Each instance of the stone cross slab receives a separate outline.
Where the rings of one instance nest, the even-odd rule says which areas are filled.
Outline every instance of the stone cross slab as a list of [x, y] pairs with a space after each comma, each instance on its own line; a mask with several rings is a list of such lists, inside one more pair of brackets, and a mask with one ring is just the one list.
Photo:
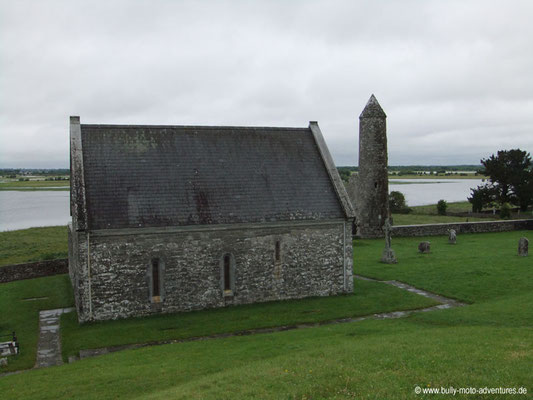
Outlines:
[[381, 262], [389, 264], [394, 264], [398, 262], [396, 258], [394, 250], [391, 247], [391, 226], [389, 218], [386, 218], [383, 226], [383, 230], [385, 235], [385, 247], [382, 254]]

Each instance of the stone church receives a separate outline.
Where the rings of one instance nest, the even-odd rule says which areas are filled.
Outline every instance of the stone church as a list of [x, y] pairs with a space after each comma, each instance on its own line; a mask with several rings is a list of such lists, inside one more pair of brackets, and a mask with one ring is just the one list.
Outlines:
[[72, 221], [69, 225], [69, 270], [80, 322], [184, 311], [266, 301], [341, 294], [353, 292], [351, 232], [354, 212], [317, 123], [312, 121], [307, 128], [172, 126], [102, 125], [80, 124], [80, 117], [70, 117], [71, 194]]

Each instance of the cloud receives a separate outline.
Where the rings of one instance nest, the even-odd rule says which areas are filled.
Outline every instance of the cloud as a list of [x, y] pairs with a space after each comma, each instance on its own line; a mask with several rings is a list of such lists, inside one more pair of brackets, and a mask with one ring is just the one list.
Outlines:
[[533, 146], [533, 55], [532, 3], [528, 1], [344, 1], [124, 1], [0, 1], [0, 167], [64, 167], [68, 165], [68, 115], [80, 115], [83, 123], [166, 124], [307, 126], [308, 120], [318, 120], [337, 165], [357, 165], [358, 117], [370, 94], [374, 92], [388, 115], [390, 164], [433, 164], [474, 163], [502, 148], [519, 147], [529, 151]]

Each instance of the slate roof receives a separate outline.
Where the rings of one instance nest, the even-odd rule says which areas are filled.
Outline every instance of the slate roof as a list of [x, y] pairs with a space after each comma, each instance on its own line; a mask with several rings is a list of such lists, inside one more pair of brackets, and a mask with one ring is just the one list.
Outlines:
[[254, 128], [232, 127], [97, 125], [81, 124], [85, 190], [89, 229], [174, 226], [344, 218], [346, 218], [310, 128]]

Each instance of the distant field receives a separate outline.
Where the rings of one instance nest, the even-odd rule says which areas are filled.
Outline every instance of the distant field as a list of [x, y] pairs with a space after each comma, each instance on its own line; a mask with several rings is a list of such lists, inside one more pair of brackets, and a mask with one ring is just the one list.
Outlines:
[[422, 179], [420, 180], [429, 179], [433, 179], [431, 180], [438, 179], [487, 179], [487, 177], [483, 175], [468, 174], [466, 175], [435, 175], [389, 175], [389, 180], [400, 179]]
[[13, 180], [15, 181], [8, 181], [0, 182], [0, 190], [70, 190], [70, 181], [66, 180], [54, 181], [37, 180], [23, 181]]
[[[462, 202], [449, 202], [447, 208], [446, 212], [450, 214], [457, 213], [470, 213], [472, 210], [472, 205], [467, 200]], [[412, 216], [419, 215], [426, 215], [440, 217], [437, 212], [436, 204], [431, 205], [417, 206], [411, 207], [413, 211], [410, 215]], [[499, 214], [493, 214], [491, 208], [485, 208], [484, 211], [489, 211], [484, 217], [478, 218], [468, 217], [469, 221], [482, 220], [480, 221], [500, 220]], [[519, 212], [513, 212], [512, 219], [532, 218], [533, 214], [531, 210], [530, 211], [518, 213]], [[457, 218], [466, 218], [464, 217], [454, 217]]]
[[[446, 223], [465, 222], [488, 221], [492, 219], [483, 218], [465, 217], [447, 216], [433, 215], [429, 215], [417, 214], [414, 213], [410, 214], [392, 214], [394, 225], [408, 225], [431, 224]], [[497, 215], [495, 219], [498, 219]]]
[[[446, 211], [451, 213], [468, 212], [472, 212], [472, 205], [467, 201], [460, 202], [451, 202], [447, 203], [447, 207]], [[420, 214], [418, 215], [426, 214], [437, 215], [437, 208], [435, 203], [431, 205], [427, 205], [411, 207], [413, 210], [412, 214]]]
[[[464, 222], [489, 221], [494, 220], [499, 220], [499, 216], [490, 214], [485, 217], [469, 217], [445, 215], [446, 216], [438, 215], [436, 204], [431, 205], [417, 206], [411, 207], [412, 212], [408, 214], [393, 214], [393, 219], [394, 225], [404, 225], [427, 224], [443, 223]], [[466, 213], [471, 212], [472, 208], [471, 204], [467, 201], [463, 202], [454, 202], [448, 203], [447, 213]]]

